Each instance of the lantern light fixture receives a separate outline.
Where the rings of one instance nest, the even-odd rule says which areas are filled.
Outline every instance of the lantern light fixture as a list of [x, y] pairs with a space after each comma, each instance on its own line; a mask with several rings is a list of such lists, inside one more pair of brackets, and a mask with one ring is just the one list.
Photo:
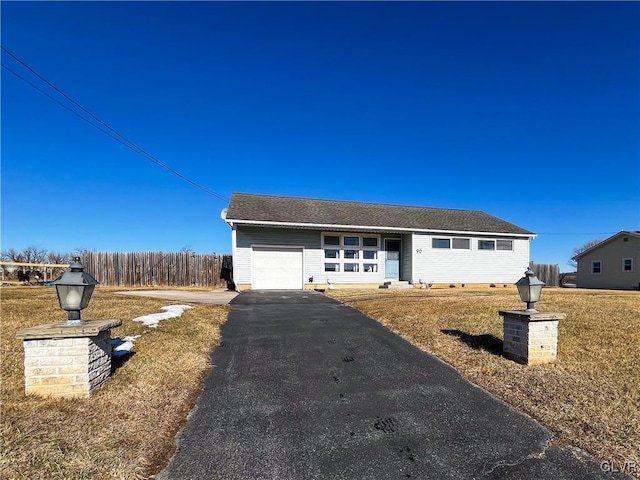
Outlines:
[[534, 307], [535, 303], [539, 301], [540, 299], [542, 289], [545, 284], [535, 276], [534, 272], [529, 267], [525, 273], [525, 277], [522, 277], [516, 284], [520, 298], [527, 306], [525, 312], [530, 313], [537, 313], [537, 311]]
[[64, 310], [68, 312], [68, 320], [65, 325], [78, 325], [83, 323], [80, 315], [80, 311], [88, 306], [91, 297], [95, 287], [100, 282], [84, 271], [84, 266], [80, 261], [80, 257], [75, 257], [74, 262], [70, 265], [70, 269], [63, 274], [60, 278], [52, 283], [55, 285], [60, 307]]

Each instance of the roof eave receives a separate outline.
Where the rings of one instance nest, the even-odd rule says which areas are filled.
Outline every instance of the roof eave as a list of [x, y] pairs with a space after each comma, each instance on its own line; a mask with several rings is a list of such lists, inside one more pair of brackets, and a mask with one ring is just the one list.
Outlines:
[[497, 235], [521, 237], [533, 239], [538, 236], [533, 233], [488, 232], [480, 231], [468, 231], [440, 229], [425, 229], [406, 227], [378, 226], [356, 225], [326, 224], [267, 221], [239, 219], [233, 219], [227, 218], [225, 221], [231, 225], [247, 225], [277, 227], [291, 227], [328, 230], [337, 229], [348, 229], [362, 231], [378, 231], [382, 230], [386, 231], [395, 232], [440, 233], [444, 232], [452, 234], [473, 235], [482, 235], [493, 236]]
[[628, 235], [633, 237], [640, 238], [640, 235], [632, 231], [620, 231], [595, 245], [588, 249], [582, 252], [574, 257], [577, 262], [580, 258], [601, 247], [620, 236], [624, 235]]

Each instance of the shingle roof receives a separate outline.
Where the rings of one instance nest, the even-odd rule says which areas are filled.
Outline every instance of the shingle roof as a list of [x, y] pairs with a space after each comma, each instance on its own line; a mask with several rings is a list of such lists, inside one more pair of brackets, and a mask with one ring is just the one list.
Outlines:
[[534, 236], [532, 232], [481, 211], [421, 207], [341, 201], [234, 193], [231, 199], [226, 216], [227, 221], [271, 224], [275, 223], [348, 226], [361, 226], [413, 230], [461, 231], [529, 235]]

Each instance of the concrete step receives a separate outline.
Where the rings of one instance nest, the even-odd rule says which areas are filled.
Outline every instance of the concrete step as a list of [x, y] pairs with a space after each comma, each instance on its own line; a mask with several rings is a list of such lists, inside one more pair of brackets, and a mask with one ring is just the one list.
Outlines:
[[408, 281], [388, 281], [384, 283], [385, 284], [379, 286], [379, 288], [384, 289], [409, 289], [413, 288], [413, 284], [412, 286]]

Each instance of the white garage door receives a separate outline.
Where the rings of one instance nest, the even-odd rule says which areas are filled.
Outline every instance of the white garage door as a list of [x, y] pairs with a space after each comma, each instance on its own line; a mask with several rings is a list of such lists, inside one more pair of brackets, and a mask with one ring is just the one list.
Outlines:
[[253, 255], [252, 259], [253, 271], [253, 278], [252, 289], [303, 289], [303, 270], [302, 249], [293, 249], [273, 247], [253, 247]]

